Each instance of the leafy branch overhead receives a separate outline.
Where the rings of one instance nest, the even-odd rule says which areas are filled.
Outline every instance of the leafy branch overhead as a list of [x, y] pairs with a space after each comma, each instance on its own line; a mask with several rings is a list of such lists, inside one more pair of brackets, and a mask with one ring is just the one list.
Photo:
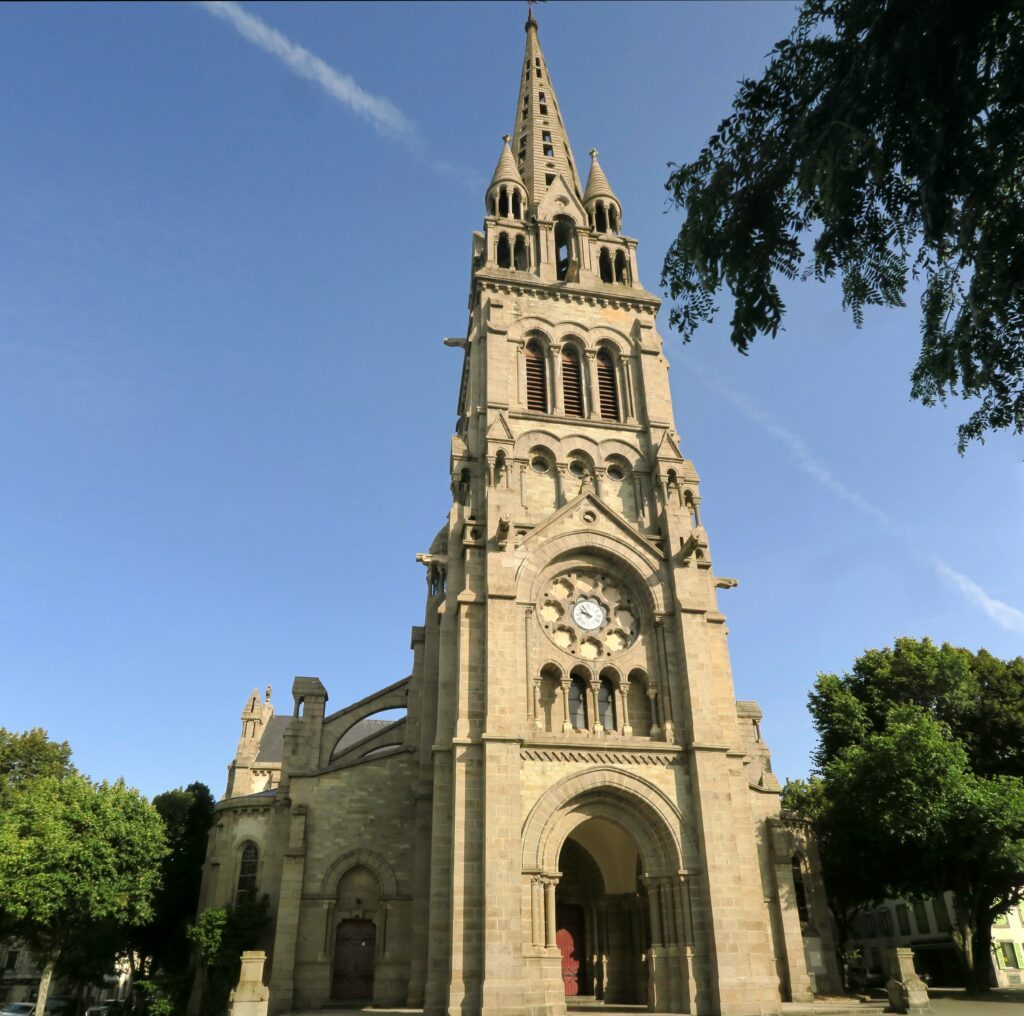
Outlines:
[[761, 79], [743, 81], [732, 110], [694, 162], [674, 168], [665, 187], [686, 218], [664, 261], [662, 282], [675, 302], [669, 321], [688, 341], [701, 323], [713, 320], [723, 285], [735, 299], [730, 341], [743, 353], [758, 335], [777, 336], [785, 311], [779, 280], [840, 278], [844, 305], [861, 326], [865, 306], [902, 306], [910, 278], [922, 279], [920, 356], [912, 374], [911, 396], [930, 406], [955, 395], [978, 403], [959, 431], [959, 450], [994, 429], [1024, 433], [1024, 55], [1024, 10], [1013, 0], [976, 4], [950, 0], [805, 0], [792, 34], [775, 46]]

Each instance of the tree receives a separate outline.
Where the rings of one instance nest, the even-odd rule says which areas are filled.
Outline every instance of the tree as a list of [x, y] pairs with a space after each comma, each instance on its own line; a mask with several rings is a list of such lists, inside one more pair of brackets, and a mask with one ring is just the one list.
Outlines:
[[9, 731], [0, 726], [0, 806], [28, 780], [43, 776], [59, 778], [75, 771], [70, 762], [71, 750], [67, 742], [52, 742], [40, 727], [22, 733]]
[[996, 428], [1024, 432], [1024, 196], [1020, 168], [1024, 161], [1024, 10], [1013, 0], [976, 4], [945, 0], [805, 0], [791, 35], [775, 45], [761, 79], [743, 81], [729, 114], [693, 162], [674, 168], [665, 187], [686, 218], [664, 261], [662, 281], [677, 302], [669, 319], [687, 341], [701, 322], [712, 321], [723, 284], [736, 300], [730, 341], [743, 353], [757, 335], [777, 336], [785, 311], [777, 280], [841, 278], [843, 304], [861, 326], [865, 305], [902, 306], [909, 276], [923, 279], [920, 356], [912, 375], [911, 397], [931, 406], [955, 395], [981, 403], [959, 428], [959, 451]]
[[[32, 747], [32, 752], [13, 751], [3, 756], [8, 766], [0, 819], [0, 927], [24, 942], [44, 964], [35, 1016], [43, 1016], [50, 979], [64, 950], [90, 935], [95, 925], [127, 927], [150, 919], [152, 896], [159, 883], [159, 864], [165, 852], [163, 824], [156, 810], [136, 791], [126, 787], [123, 781], [96, 784], [70, 769], [65, 746], [42, 750], [37, 734], [5, 736], [0, 744]], [[44, 760], [31, 774], [22, 762], [26, 756]]]
[[955, 939], [969, 984], [981, 990], [987, 986], [992, 921], [1024, 898], [1024, 657], [1002, 662], [981, 649], [976, 653], [946, 644], [937, 647], [928, 640], [899, 639], [893, 648], [866, 652], [846, 675], [820, 674], [810, 697], [810, 709], [819, 740], [811, 782], [788, 789], [787, 803], [810, 820], [818, 836], [828, 891], [848, 910], [894, 896], [941, 898], [946, 889], [953, 892], [956, 914]]
[[185, 930], [196, 917], [209, 829], [212, 823], [214, 802], [210, 789], [202, 783], [192, 783], [188, 787], [171, 790], [156, 796], [152, 803], [163, 821], [168, 850], [161, 864], [161, 888], [155, 893], [152, 919], [133, 936], [140, 954], [151, 959], [150, 972], [183, 972], [189, 963], [189, 944]]

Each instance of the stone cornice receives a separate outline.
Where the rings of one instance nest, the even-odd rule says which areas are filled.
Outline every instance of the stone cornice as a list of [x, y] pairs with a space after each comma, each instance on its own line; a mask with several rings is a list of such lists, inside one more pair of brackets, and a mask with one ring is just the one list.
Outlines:
[[679, 746], [660, 744], [639, 745], [627, 744], [620, 745], [549, 744], [533, 741], [524, 744], [520, 750], [520, 758], [526, 761], [551, 762], [575, 762], [588, 764], [666, 766], [683, 763], [685, 753]]
[[661, 305], [661, 299], [641, 289], [619, 286], [596, 289], [573, 283], [558, 282], [552, 283], [529, 277], [524, 273], [509, 269], [486, 270], [480, 269], [474, 276], [473, 282], [474, 296], [477, 287], [484, 291], [521, 295], [529, 294], [559, 302], [617, 307], [639, 313], [646, 312], [655, 315]]

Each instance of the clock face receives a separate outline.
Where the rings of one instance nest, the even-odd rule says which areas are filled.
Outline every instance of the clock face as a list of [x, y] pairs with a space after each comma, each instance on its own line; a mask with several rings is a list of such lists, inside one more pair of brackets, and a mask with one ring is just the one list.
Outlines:
[[642, 626], [637, 598], [626, 582], [609, 574], [602, 569], [583, 565], [555, 575], [547, 583], [537, 605], [537, 619], [546, 635], [557, 648], [572, 656], [585, 661], [603, 659], [629, 650], [641, 637]]
[[571, 615], [574, 623], [580, 628], [586, 631], [595, 631], [606, 623], [607, 617], [606, 612], [602, 605], [595, 599], [581, 599], [572, 606]]

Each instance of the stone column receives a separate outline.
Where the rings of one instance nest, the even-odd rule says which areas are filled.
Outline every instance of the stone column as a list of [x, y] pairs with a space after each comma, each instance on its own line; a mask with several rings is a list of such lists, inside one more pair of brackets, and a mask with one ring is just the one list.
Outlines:
[[545, 912], [545, 947], [557, 949], [556, 933], [557, 929], [556, 904], [556, 892], [557, 878], [548, 875], [544, 880]]
[[600, 682], [597, 680], [593, 680], [588, 683], [588, 706], [592, 720], [591, 725], [591, 730], [595, 735], [603, 732], [603, 728], [601, 724], [598, 707]]
[[573, 729], [569, 714], [568, 697], [569, 679], [563, 679], [560, 684], [562, 694], [563, 716], [562, 733], [569, 732]]
[[549, 362], [550, 366], [551, 394], [550, 412], [554, 415], [564, 415], [561, 346], [550, 345], [550, 355]]
[[533, 875], [531, 881], [531, 919], [532, 941], [535, 946], [543, 946], [545, 942], [545, 901], [544, 896], [545, 890], [542, 876]]
[[620, 729], [623, 736], [631, 736], [633, 731], [629, 721], [628, 710], [628, 679], [626, 679], [626, 688], [623, 690], [621, 679], [617, 689], [620, 706]]
[[[586, 367], [586, 378], [584, 387], [588, 396], [585, 408], [585, 414], [588, 419], [600, 417], [600, 395], [596, 383], [596, 350], [587, 349], [585, 361]], [[600, 497], [600, 488], [597, 493]]]
[[650, 702], [651, 710], [651, 721], [650, 736], [653, 740], [661, 735], [661, 727], [659, 723], [659, 719], [658, 696], [657, 689], [651, 681], [647, 689], [647, 694]]
[[657, 888], [657, 883], [651, 879], [645, 879], [648, 890], [648, 900], [651, 929], [651, 948], [660, 947], [662, 943], [662, 929], [660, 913], [660, 898]]

